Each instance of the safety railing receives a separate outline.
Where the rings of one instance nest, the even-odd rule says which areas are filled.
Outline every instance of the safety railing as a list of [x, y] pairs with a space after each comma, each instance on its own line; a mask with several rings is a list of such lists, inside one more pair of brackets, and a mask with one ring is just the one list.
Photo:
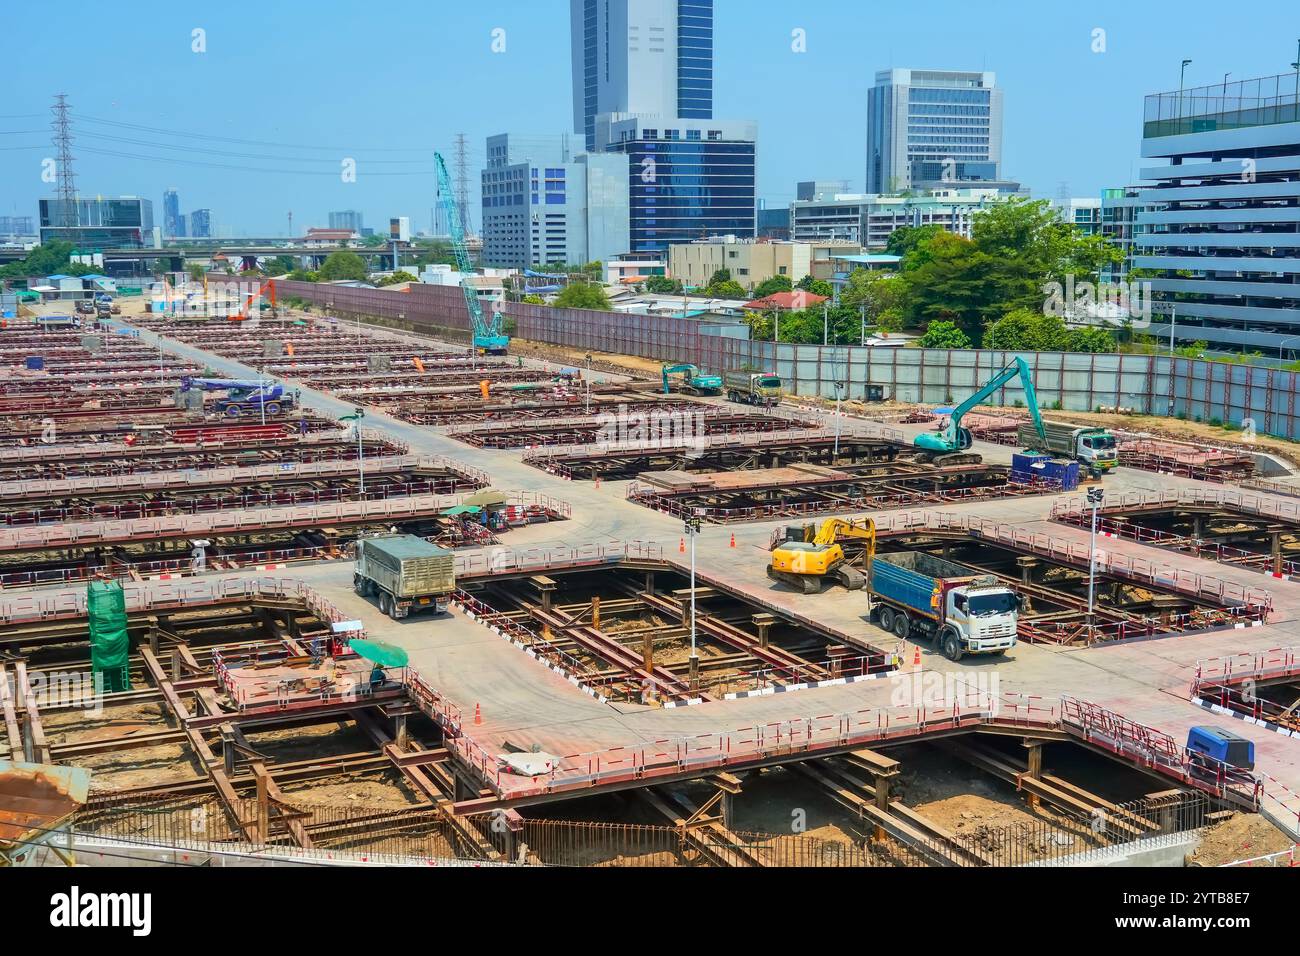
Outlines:
[[1146, 769], [1172, 777], [1223, 798], [1233, 798], [1254, 807], [1258, 804], [1261, 787], [1261, 779], [1206, 755], [1193, 755], [1166, 733], [1131, 720], [1092, 702], [1068, 696], [1062, 696], [1062, 728], [1091, 744], [1110, 751]]
[[759, 762], [772, 756], [844, 750], [859, 744], [919, 736], [927, 732], [976, 726], [991, 719], [1000, 704], [987, 694], [978, 706], [947, 705], [864, 709], [849, 713], [820, 715], [755, 725], [727, 731], [683, 736], [614, 748], [558, 756], [546, 772], [531, 777], [517, 774], [473, 740], [464, 736], [450, 743], [456, 754], [502, 796], [517, 797], [586, 789], [636, 780], [651, 780]]
[[[936, 512], [910, 512], [901, 514], [876, 516], [877, 531], [931, 530], [962, 533], [1016, 550], [1042, 555], [1060, 563], [1086, 569], [1093, 555], [1087, 540], [1072, 540], [1058, 533], [1040, 532], [975, 516]], [[1272, 594], [1264, 589], [1242, 585], [1192, 570], [1138, 556], [1125, 555], [1112, 550], [1097, 549], [1096, 566], [1099, 573], [1150, 584], [1158, 588], [1188, 594], [1222, 606], [1252, 605], [1268, 612], [1273, 609]]]
[[258, 508], [245, 511], [221, 511], [203, 514], [101, 522], [54, 524], [12, 529], [0, 529], [0, 550], [35, 550], [52, 547], [71, 547], [87, 544], [198, 535], [204, 537], [230, 533], [334, 523], [365, 523], [431, 515], [464, 502], [465, 494], [399, 496], [376, 501], [358, 501], [329, 504]]
[[[65, 496], [126, 490], [146, 492], [211, 486], [230, 487], [238, 484], [272, 480], [307, 480], [355, 475], [357, 471], [356, 460], [335, 460], [309, 463], [283, 462], [251, 466], [174, 472], [150, 472], [110, 476], [0, 482], [0, 499]], [[466, 478], [482, 488], [489, 483], [486, 472], [442, 456], [403, 455], [366, 458], [364, 463], [367, 476], [379, 476], [385, 473], [404, 469], [445, 471]]]
[[[626, 487], [625, 496], [629, 501], [678, 517], [699, 516], [716, 523], [752, 522], [853, 510], [871, 511], [888, 510], [926, 503], [956, 504], [1006, 497], [1054, 493], [1060, 491], [1060, 481], [1035, 479], [1024, 483], [1010, 483], [988, 487], [948, 488], [937, 490], [899, 491], [840, 496], [827, 499], [735, 507], [700, 504], [695, 495], [708, 495], [707, 489], [696, 494], [690, 491], [670, 492], [633, 481]], [[845, 484], [853, 483], [853, 479], [845, 479]]]
[[[219, 577], [133, 583], [123, 584], [123, 591], [126, 609], [130, 613], [238, 602], [260, 598], [274, 598], [300, 600], [322, 620], [331, 623], [348, 619], [332, 603], [301, 581], [269, 577]], [[33, 594], [0, 596], [0, 626], [82, 617], [86, 615], [86, 592], [83, 588]]]
[[561, 546], [520, 550], [500, 548], [455, 555], [457, 577], [491, 576], [497, 574], [508, 574], [538, 570], [610, 565], [628, 559], [654, 561], [663, 561], [663, 549], [658, 543], [635, 540], [595, 543], [574, 547]]

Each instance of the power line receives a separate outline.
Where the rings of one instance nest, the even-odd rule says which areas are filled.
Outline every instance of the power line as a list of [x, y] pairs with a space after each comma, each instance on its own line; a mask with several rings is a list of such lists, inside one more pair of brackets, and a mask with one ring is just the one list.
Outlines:
[[184, 137], [245, 145], [266, 146], [277, 148], [293, 148], [350, 153], [357, 152], [414, 152], [431, 153], [434, 147], [380, 147], [332, 146], [266, 141], [239, 138], [135, 124], [78, 114], [80, 120], [95, 123], [176, 137]]
[[[222, 163], [129, 153], [115, 150], [84, 146], [82, 152], [148, 162], [157, 162], [175, 165], [226, 169], [249, 172], [314, 176], [339, 176], [339, 170], [305, 170], [301, 169], [260, 167], [241, 164]], [[434, 170], [429, 168], [417, 170], [367, 172], [368, 176], [434, 176]]]

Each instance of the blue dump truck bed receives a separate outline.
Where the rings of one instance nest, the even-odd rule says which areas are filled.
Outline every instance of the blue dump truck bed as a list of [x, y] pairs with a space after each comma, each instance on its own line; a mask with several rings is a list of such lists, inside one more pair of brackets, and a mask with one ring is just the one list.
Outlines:
[[871, 563], [867, 587], [875, 595], [905, 606], [929, 617], [939, 617], [939, 610], [933, 598], [937, 590], [942, 590], [941, 582], [953, 579], [968, 579], [972, 576], [969, 569], [923, 552], [898, 552], [876, 555]]

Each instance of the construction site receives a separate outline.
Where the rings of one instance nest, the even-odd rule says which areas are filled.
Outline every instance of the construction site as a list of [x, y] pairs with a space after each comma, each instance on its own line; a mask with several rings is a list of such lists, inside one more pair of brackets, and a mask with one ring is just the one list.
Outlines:
[[1227, 864], [1291, 852], [1300, 831], [1300, 771], [1293, 761], [1300, 669], [1286, 633], [1295, 612], [1295, 499], [1230, 448], [1212, 462], [1146, 437], [1140, 458], [1099, 429], [1067, 429], [1033, 416], [967, 412], [1028, 370], [1014, 363], [955, 409], [887, 414], [799, 399], [770, 372], [711, 376], [692, 366], [665, 366], [661, 374], [512, 355], [488, 325], [468, 346], [276, 305], [236, 320], [133, 310], [83, 327], [19, 320], [0, 330], [4, 459], [0, 466], [0, 793], [59, 791], [42, 812], [0, 814], [0, 852], [12, 863], [67, 845], [82, 863], [113, 859], [416, 864], [445, 860], [509, 866], [938, 867]]

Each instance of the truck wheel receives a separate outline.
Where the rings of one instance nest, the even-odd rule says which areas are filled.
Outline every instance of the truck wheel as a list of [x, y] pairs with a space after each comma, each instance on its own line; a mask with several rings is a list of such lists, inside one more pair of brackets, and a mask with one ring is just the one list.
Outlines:
[[956, 662], [961, 660], [964, 654], [960, 641], [957, 635], [951, 631], [944, 632], [942, 643], [942, 653], [951, 661]]
[[908, 617], [905, 613], [899, 613], [895, 615], [893, 625], [893, 632], [899, 639], [907, 639], [911, 629], [911, 623]]
[[354, 590], [356, 594], [364, 597], [366, 594], [366, 580], [359, 575], [354, 575]]
[[225, 415], [232, 418], [239, 417], [242, 413], [242, 409], [237, 405], [228, 405], [225, 410]]
[[389, 595], [385, 592], [381, 591], [378, 596], [377, 604], [380, 612], [386, 615], [390, 614], [391, 606]]
[[277, 403], [273, 402], [265, 405], [265, 411], [267, 415], [278, 415], [281, 410], [281, 406]]
[[879, 617], [880, 627], [886, 631], [893, 631], [895, 613], [893, 609], [887, 605], [882, 607], [879, 612]]

